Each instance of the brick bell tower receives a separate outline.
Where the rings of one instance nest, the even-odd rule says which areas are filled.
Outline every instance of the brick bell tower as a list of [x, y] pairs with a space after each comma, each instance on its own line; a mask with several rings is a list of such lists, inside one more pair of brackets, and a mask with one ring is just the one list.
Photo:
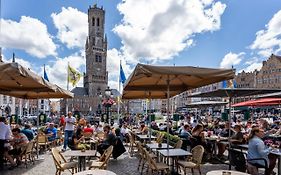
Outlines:
[[84, 86], [87, 90], [89, 96], [97, 96], [97, 94], [104, 93], [108, 85], [108, 75], [106, 63], [107, 61], [107, 38], [104, 32], [105, 18], [105, 11], [102, 6], [100, 9], [96, 4], [89, 7], [88, 12], [88, 36], [86, 42], [85, 48], [86, 62], [86, 72], [84, 76]]

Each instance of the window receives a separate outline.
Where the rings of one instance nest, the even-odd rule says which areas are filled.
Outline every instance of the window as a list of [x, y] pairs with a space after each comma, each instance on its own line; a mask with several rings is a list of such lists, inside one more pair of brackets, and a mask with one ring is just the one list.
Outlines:
[[98, 62], [101, 63], [102, 61], [102, 56], [100, 55], [95, 55], [95, 59], [97, 63]]
[[97, 26], [100, 26], [100, 20], [101, 19], [97, 18]]
[[92, 21], [92, 26], [95, 26], [95, 18], [93, 16]]

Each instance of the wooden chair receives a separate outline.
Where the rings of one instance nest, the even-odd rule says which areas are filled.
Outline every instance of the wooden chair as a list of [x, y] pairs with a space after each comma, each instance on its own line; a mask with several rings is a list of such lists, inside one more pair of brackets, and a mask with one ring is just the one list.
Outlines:
[[141, 143], [139, 142], [137, 142], [136, 145], [138, 149], [139, 159], [138, 168], [136, 169], [141, 170], [141, 175], [142, 173], [146, 162], [145, 155], [145, 154], [143, 150], [144, 149]]
[[174, 146], [175, 150], [176, 149], [178, 148], [179, 150], [182, 146], [183, 142], [180, 138], [180, 140], [178, 140]]
[[41, 150], [43, 146], [44, 150], [50, 148], [51, 144], [51, 142], [49, 142], [47, 136], [45, 134], [41, 133], [39, 133], [37, 137], [38, 141], [39, 150]]
[[169, 168], [169, 166], [167, 164], [163, 163], [158, 163], [150, 156], [148, 151], [144, 149], [143, 150], [145, 154], [145, 157], [148, 163], [148, 172], [149, 174], [151, 170], [152, 175], [155, 172], [159, 173], [160, 172], [166, 174], [168, 174]]
[[186, 169], [189, 168], [191, 169], [193, 175], [194, 173], [193, 169], [198, 169], [200, 175], [201, 175], [201, 170], [200, 168], [203, 156], [204, 151], [204, 147], [200, 145], [195, 146], [191, 151], [192, 153], [192, 157], [191, 160], [187, 161], [178, 161], [178, 166], [182, 167], [184, 171], [184, 175], [186, 175]]
[[70, 171], [71, 174], [73, 174], [77, 172], [78, 163], [76, 162], [67, 162], [65, 158], [63, 156], [59, 151], [57, 148], [52, 148], [51, 153], [52, 151], [52, 157], [53, 157], [56, 168], [56, 175], [61, 175], [61, 171], [62, 173], [65, 169], [66, 170]]
[[108, 147], [99, 159], [98, 161], [92, 161], [91, 166], [90, 164], [89, 170], [92, 169], [107, 169], [107, 167], [109, 159], [112, 154], [113, 150], [113, 146], [109, 146], [111, 147]]
[[133, 133], [129, 133], [129, 142], [130, 140], [129, 150], [128, 151], [131, 156], [133, 155], [137, 148], [137, 146], [134, 138], [132, 134]]
[[25, 165], [27, 169], [27, 160], [28, 160], [34, 164], [35, 159], [35, 155], [33, 150], [35, 145], [35, 141], [33, 140], [31, 140], [28, 144], [25, 151], [24, 150], [23, 157], [25, 161]]

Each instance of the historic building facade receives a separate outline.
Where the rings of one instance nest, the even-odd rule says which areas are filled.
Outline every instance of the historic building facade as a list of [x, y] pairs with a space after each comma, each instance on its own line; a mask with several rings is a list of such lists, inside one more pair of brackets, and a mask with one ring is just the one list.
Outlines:
[[245, 72], [244, 70], [240, 73], [239, 73], [235, 76], [235, 80], [237, 85], [237, 88], [252, 88], [256, 87], [256, 76], [258, 72], [256, 69], [254, 72]]

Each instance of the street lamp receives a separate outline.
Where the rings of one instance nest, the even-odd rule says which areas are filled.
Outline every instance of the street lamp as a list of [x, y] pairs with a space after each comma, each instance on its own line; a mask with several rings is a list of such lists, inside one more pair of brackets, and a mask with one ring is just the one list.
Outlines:
[[103, 102], [103, 106], [105, 107], [106, 111], [106, 117], [105, 122], [108, 123], [109, 123], [109, 119], [111, 118], [109, 113], [110, 111], [111, 105], [113, 105], [114, 101], [112, 99], [113, 97], [111, 89], [110, 89], [108, 86], [106, 90], [105, 88], [105, 100]]

